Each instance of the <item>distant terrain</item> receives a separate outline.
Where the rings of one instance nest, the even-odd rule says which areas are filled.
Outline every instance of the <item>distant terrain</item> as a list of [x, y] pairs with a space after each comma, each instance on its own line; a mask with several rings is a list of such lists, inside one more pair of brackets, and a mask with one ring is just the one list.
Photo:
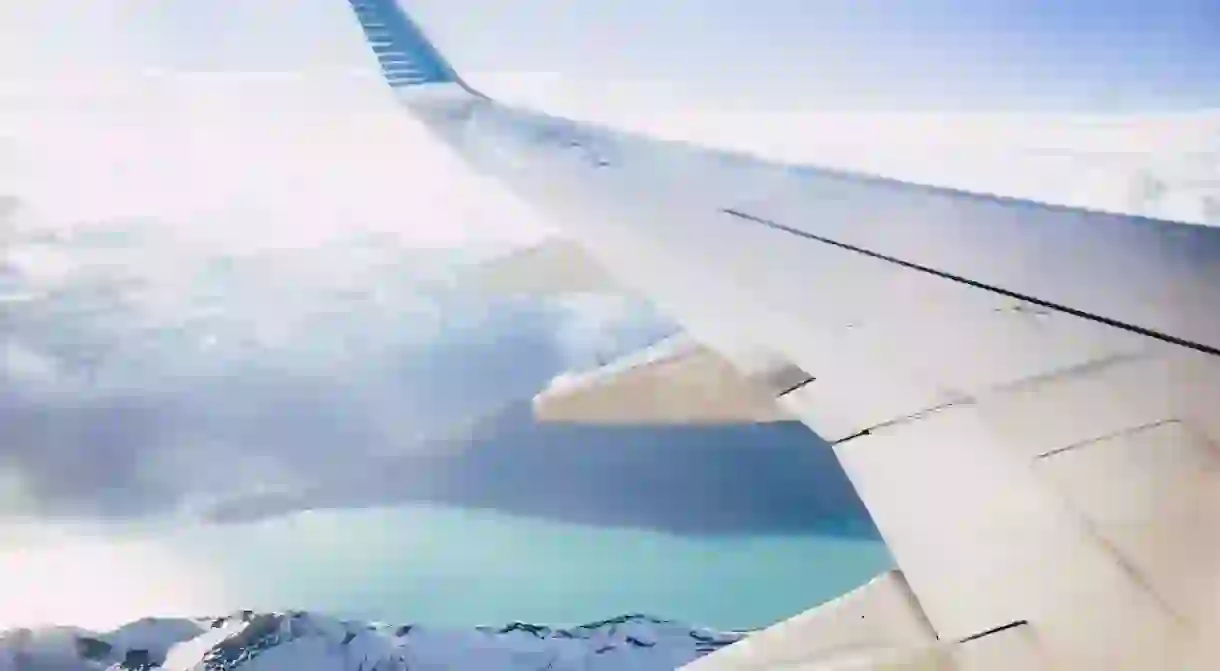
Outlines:
[[517, 622], [502, 626], [460, 630], [359, 621], [344, 621], [308, 612], [266, 613], [244, 611], [225, 617], [188, 619], [143, 619], [103, 634], [70, 627], [14, 630], [0, 634], [0, 671], [405, 671], [425, 668], [458, 671], [590, 671], [595, 670], [668, 671], [741, 639], [743, 634], [710, 630], [636, 614], [578, 626], [561, 628]]
[[716, 534], [809, 533], [876, 538], [875, 528], [829, 446], [798, 423], [720, 427], [593, 427], [535, 423], [527, 403], [515, 404], [439, 445], [407, 454], [372, 458], [300, 492], [240, 499], [216, 508], [210, 515], [215, 521], [246, 521], [305, 508], [344, 508], [420, 502], [491, 510], [579, 524], [641, 528], [677, 534]]

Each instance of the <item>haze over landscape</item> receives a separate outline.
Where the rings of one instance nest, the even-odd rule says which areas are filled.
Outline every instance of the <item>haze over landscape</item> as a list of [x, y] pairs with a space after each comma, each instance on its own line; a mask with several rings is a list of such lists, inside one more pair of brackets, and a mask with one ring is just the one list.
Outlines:
[[[727, 630], [762, 626], [843, 592], [888, 566], [889, 557], [824, 442], [799, 426], [664, 430], [534, 426], [523, 402], [553, 377], [632, 350], [674, 330], [665, 318], [629, 296], [530, 301], [472, 294], [461, 281], [471, 263], [546, 235], [548, 225], [526, 206], [464, 168], [391, 104], [344, 2], [321, 0], [288, 4], [103, 1], [84, 7], [51, 2], [0, 8], [0, 26], [27, 25], [29, 36], [0, 39], [0, 72], [14, 84], [0, 95], [0, 508], [0, 586], [0, 628], [51, 622], [108, 629], [148, 614], [219, 615], [238, 609], [316, 609], [344, 617], [468, 627], [517, 619], [567, 625], [639, 611]], [[913, 28], [870, 11], [857, 19], [827, 7], [796, 24], [794, 3], [770, 0], [751, 15], [719, 2], [697, 23], [692, 2], [649, 14], [635, 1], [578, 13], [541, 0], [508, 11], [490, 3], [464, 14], [421, 0], [417, 11], [475, 82], [502, 97], [663, 136], [966, 189], [1211, 225], [1220, 223], [1220, 122], [1216, 49], [1200, 36], [1215, 10], [1174, 5], [1153, 17], [1082, 2], [1075, 11], [1095, 30], [1080, 38], [1057, 9], [1021, 25], [1034, 42], [990, 41], [994, 58], [963, 62], [1007, 6], [958, 16], [942, 2]], [[1042, 55], [1000, 75], [984, 66], [1017, 52]], [[517, 39], [524, 24], [546, 20], [548, 40]], [[894, 65], [910, 56], [932, 74], [903, 78]], [[978, 40], [937, 51], [927, 46], [967, 32]], [[802, 33], [819, 29], [839, 37], [817, 48]], [[705, 53], [726, 54], [715, 73], [695, 63]]]

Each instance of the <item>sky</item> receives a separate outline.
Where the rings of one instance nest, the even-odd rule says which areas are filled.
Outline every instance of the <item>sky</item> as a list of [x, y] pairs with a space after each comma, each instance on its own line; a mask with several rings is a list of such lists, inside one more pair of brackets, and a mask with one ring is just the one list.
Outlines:
[[[0, 361], [0, 420], [22, 445], [6, 448], [0, 499], [64, 515], [118, 517], [215, 503], [181, 498], [187, 472], [196, 495], [307, 489], [335, 470], [360, 478], [362, 453], [411, 441], [400, 433], [408, 418], [432, 432], [519, 400], [564, 368], [586, 364], [601, 350], [641, 343], [662, 321], [628, 300], [522, 306], [451, 292], [447, 261], [473, 247], [523, 244], [548, 232], [541, 215], [466, 169], [394, 108], [347, 4], [341, 0], [46, 0], [0, 4]], [[810, 0], [615, 2], [406, 0], [461, 72], [493, 95], [660, 134], [965, 188], [1204, 222], [1220, 219], [1220, 122], [1208, 110], [1220, 107], [1220, 44], [1215, 3], [1029, 2], [817, 2]], [[80, 553], [6, 554], [0, 565], [27, 573], [53, 555], [77, 569], [43, 570], [39, 591], [73, 570], [81, 586], [117, 565], [136, 576], [150, 572], [113, 557], [104, 542], [75, 538]]]
[[[870, 0], [865, 2], [822, 0], [676, 0], [662, 4], [639, 1], [570, 3], [564, 0], [466, 1], [406, 0], [459, 69], [475, 82], [488, 73], [540, 73], [572, 80], [649, 81], [670, 92], [714, 102], [771, 108], [779, 104], [823, 108], [1137, 110], [1215, 107], [1220, 101], [1220, 50], [1214, 37], [1220, 26], [1220, 9], [1206, 0], [1170, 0], [1154, 3], [1131, 0]], [[242, 72], [348, 71], [367, 67], [368, 61], [344, 1], [312, 0], [291, 3], [181, 0], [102, 0], [87, 5], [54, 0], [43, 3], [12, 3], [5, 11], [7, 65], [28, 72], [29, 58], [13, 58], [36, 50], [44, 65], [78, 71], [82, 54], [93, 70], [107, 67]]]
[[[467, 79], [510, 100], [697, 140], [759, 146], [788, 155], [823, 156], [833, 140], [833, 162], [872, 157], [878, 138], [901, 145], [965, 135], [967, 143], [1022, 145], [1045, 127], [1012, 112], [1073, 115], [1196, 111], [1220, 106], [1219, 10], [1206, 0], [1037, 2], [1002, 0], [880, 2], [681, 0], [666, 3], [467, 0], [457, 5], [431, 0], [406, 2]], [[354, 227], [391, 231], [424, 247], [465, 245], [472, 236], [522, 240], [540, 236], [546, 225], [533, 211], [472, 175], [394, 109], [346, 1], [250, 2], [235, 0], [50, 0], [37, 3], [5, 3], [1, 10], [0, 175], [13, 180], [50, 220], [162, 215], [193, 235], [302, 245]], [[428, 211], [429, 225], [405, 226], [401, 189], [409, 180], [419, 202], [445, 203]], [[1105, 141], [1125, 151], [1146, 151], [1161, 138], [1142, 126], [1139, 132], [1110, 132]], [[1000, 111], [1011, 116], [1005, 124], [980, 130], [953, 115], [964, 110]], [[922, 110], [931, 120], [915, 127], [885, 118]], [[217, 221], [237, 221], [258, 214], [259, 227], [220, 228]], [[880, 165], [892, 168], [897, 151], [885, 151]], [[1059, 150], [1061, 133], [1040, 140]]]

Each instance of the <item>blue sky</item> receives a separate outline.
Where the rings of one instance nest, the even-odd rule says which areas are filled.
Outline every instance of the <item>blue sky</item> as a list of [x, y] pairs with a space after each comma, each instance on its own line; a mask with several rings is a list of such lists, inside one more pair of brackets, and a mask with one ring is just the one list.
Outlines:
[[668, 2], [567, 3], [556, 0], [528, 0], [463, 12], [436, 0], [413, 0], [419, 11], [462, 61], [474, 69], [560, 70], [575, 77], [663, 79], [718, 99], [734, 96], [837, 107], [1024, 108], [1094, 109], [1216, 106], [1220, 65], [1220, 7], [1200, 0], [1171, 0], [1162, 3], [1096, 0], [1054, 2], [1047, 0], [952, 0], [835, 2], [823, 0], [675, 0]]
[[[843, 108], [1150, 110], [1220, 106], [1220, 8], [1207, 0], [1074, 0], [1066, 3], [1049, 0], [671, 0], [665, 3], [630, 0], [573, 3], [566, 0], [465, 1], [403, 0], [462, 70], [468, 73], [545, 72], [573, 79], [656, 81], [710, 103], [766, 107], [789, 105]], [[198, 70], [295, 70], [360, 68], [369, 66], [345, 0], [243, 3], [236, 0], [101, 0], [86, 11], [65, 0], [50, 0], [43, 9], [7, 9], [2, 12], [40, 16], [42, 50], [51, 58], [71, 58], [85, 51], [91, 67], [110, 58], [144, 67], [166, 66]]]

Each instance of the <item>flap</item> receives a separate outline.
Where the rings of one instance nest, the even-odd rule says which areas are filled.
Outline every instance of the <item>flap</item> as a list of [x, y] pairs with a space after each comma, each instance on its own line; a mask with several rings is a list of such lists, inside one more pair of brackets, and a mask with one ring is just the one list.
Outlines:
[[587, 373], [561, 376], [534, 399], [534, 412], [538, 421], [591, 424], [662, 424], [666, 425], [763, 423], [789, 421], [794, 419], [776, 403], [777, 396], [809, 379], [806, 373], [793, 365], [770, 358], [753, 371], [740, 371], [718, 354], [681, 333], [644, 350]]
[[585, 293], [620, 294], [624, 291], [597, 263], [575, 244], [558, 238], [550, 238], [536, 245], [517, 250], [484, 262], [474, 269], [467, 281], [487, 293], [510, 294], [545, 297]]

